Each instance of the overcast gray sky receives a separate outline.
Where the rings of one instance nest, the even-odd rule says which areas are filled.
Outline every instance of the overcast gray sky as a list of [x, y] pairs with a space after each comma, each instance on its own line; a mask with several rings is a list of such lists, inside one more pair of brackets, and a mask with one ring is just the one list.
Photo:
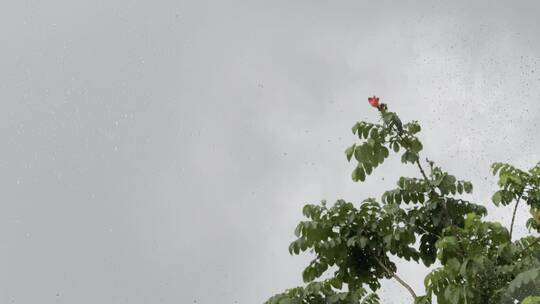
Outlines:
[[[420, 120], [426, 155], [457, 176], [474, 181], [476, 200], [486, 203], [496, 185], [488, 173], [492, 161], [508, 161], [527, 168], [540, 160], [539, 126], [540, 114], [540, 21], [534, 1], [319, 1], [1, 1], [0, 6], [0, 135], [3, 141], [0, 160], [0, 303], [260, 303], [275, 293], [301, 283], [301, 271], [308, 258], [289, 256], [287, 249], [304, 203], [342, 198], [356, 202], [370, 196], [379, 197], [401, 174], [417, 174], [414, 168], [400, 167], [398, 157], [391, 158], [362, 185], [350, 181], [351, 164], [347, 163], [342, 151], [355, 140], [349, 129], [358, 120], [376, 120], [376, 113], [367, 105], [367, 95], [377, 94], [406, 120]], [[407, 292], [392, 281], [385, 281], [382, 290], [383, 303], [410, 303]], [[399, 273], [421, 294], [423, 274], [413, 264], [402, 264]], [[508, 209], [492, 210], [490, 218], [509, 222]], [[528, 210], [522, 209], [519, 218], [524, 219]]]

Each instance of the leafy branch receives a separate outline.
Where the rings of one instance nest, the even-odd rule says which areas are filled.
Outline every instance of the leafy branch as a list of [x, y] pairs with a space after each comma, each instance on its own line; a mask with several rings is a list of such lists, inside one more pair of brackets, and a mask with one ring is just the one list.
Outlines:
[[[300, 222], [295, 229], [296, 240], [289, 245], [289, 252], [296, 255], [309, 250], [314, 257], [301, 274], [306, 286], [290, 289], [269, 299], [267, 304], [379, 303], [377, 293], [384, 278], [393, 278], [411, 294], [416, 304], [429, 304], [436, 300], [439, 304], [492, 303], [538, 303], [540, 285], [540, 238], [531, 235], [512, 241], [518, 206], [528, 205], [531, 215], [525, 224], [530, 230], [540, 231], [540, 163], [526, 171], [504, 163], [492, 164], [492, 174], [497, 176], [499, 189], [491, 196], [494, 206], [506, 206], [515, 201], [509, 230], [499, 223], [483, 220], [487, 212], [485, 206], [465, 200], [461, 195], [472, 194], [473, 186], [470, 182], [458, 179], [427, 159], [430, 171], [428, 176], [420, 161], [420, 155], [423, 145], [418, 137], [421, 127], [416, 121], [402, 123], [397, 114], [388, 110], [388, 106], [379, 102], [379, 97], [368, 97], [369, 103], [378, 110], [382, 118], [382, 123], [358, 122], [353, 125], [352, 132], [359, 140], [345, 150], [347, 161], [357, 161], [350, 178], [355, 182], [364, 182], [392, 153], [401, 153], [402, 164], [413, 164], [419, 169], [421, 177], [399, 177], [396, 188], [384, 192], [380, 200], [368, 198], [358, 204], [339, 199], [331, 206], [325, 202], [305, 205], [302, 211], [306, 219]], [[424, 278], [426, 295], [418, 295], [397, 273], [397, 267], [388, 256], [430, 266], [437, 261], [440, 265]]]

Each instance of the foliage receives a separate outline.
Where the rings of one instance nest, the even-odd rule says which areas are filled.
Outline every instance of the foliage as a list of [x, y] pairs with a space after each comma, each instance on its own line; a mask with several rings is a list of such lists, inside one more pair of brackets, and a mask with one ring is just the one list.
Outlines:
[[[266, 304], [305, 303], [378, 303], [377, 291], [380, 287], [382, 279], [395, 279], [410, 292], [414, 303], [465, 304], [482, 303], [540, 303], [540, 238], [530, 235], [512, 242], [515, 211], [521, 201], [531, 210], [531, 217], [525, 225], [531, 230], [540, 231], [540, 162], [527, 172], [505, 163], [493, 163], [492, 172], [497, 177], [499, 189], [492, 195], [492, 203], [496, 206], [515, 204], [510, 229], [497, 222], [490, 222], [483, 219], [487, 212], [483, 205], [466, 200], [473, 191], [473, 183], [457, 178], [429, 160], [421, 161], [420, 153], [424, 147], [418, 136], [421, 128], [417, 121], [402, 123], [397, 114], [388, 110], [386, 104], [379, 104], [379, 97], [369, 97], [370, 104], [378, 109], [381, 117], [379, 123], [359, 122], [353, 125], [352, 132], [359, 140], [345, 150], [347, 161], [356, 163], [350, 177], [356, 182], [364, 182], [392, 153], [399, 154], [402, 163], [416, 166], [419, 170], [419, 176], [399, 177], [395, 188], [384, 192], [380, 200], [369, 198], [358, 204], [339, 199], [331, 207], [324, 200], [319, 204], [306, 204], [302, 210], [306, 219], [298, 224], [295, 230], [296, 240], [289, 245], [289, 253], [296, 255], [309, 250], [314, 256], [301, 275], [307, 286], [290, 289], [269, 299]], [[426, 267], [438, 265], [424, 279], [426, 295], [419, 296], [396, 273], [398, 268], [391, 258], [421, 263]], [[373, 292], [368, 294], [366, 287]]]
[[374, 304], [378, 303], [379, 297], [374, 293], [368, 294], [366, 290], [361, 287], [357, 288], [352, 291], [346, 291], [340, 292], [335, 290], [342, 287], [338, 280], [326, 280], [322, 282], [311, 282], [305, 287], [299, 287], [290, 289], [283, 293], [270, 298], [266, 303], [273, 304]]
[[530, 296], [526, 298], [525, 298], [522, 303], [525, 304], [540, 304], [540, 297], [534, 296]]

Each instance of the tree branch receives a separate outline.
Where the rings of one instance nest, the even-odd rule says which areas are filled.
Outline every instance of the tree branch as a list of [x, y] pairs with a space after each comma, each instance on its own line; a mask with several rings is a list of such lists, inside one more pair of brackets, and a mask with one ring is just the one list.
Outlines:
[[519, 196], [516, 201], [515, 208], [514, 208], [511, 222], [510, 231], [510, 242], [512, 239], [513, 227], [514, 225], [516, 212], [517, 212], [518, 205], [523, 194], [523, 191]]
[[404, 287], [407, 289], [415, 301], [417, 298], [417, 296], [411, 286], [404, 281], [395, 273], [391, 270], [385, 265], [376, 257], [374, 257], [374, 258], [381, 267], [390, 275]]
[[[435, 189], [428, 178], [419, 160], [420, 157], [418, 155], [418, 160], [417, 158], [416, 163], [424, 179], [428, 184], [429, 187], [431, 188], [432, 192], [436, 193]], [[452, 225], [452, 219], [450, 218], [447, 206], [446, 201], [443, 201], [442, 205], [444, 213], [446, 217], [449, 221], [450, 225]]]
[[419, 161], [420, 160], [416, 160], [416, 163], [425, 181], [431, 186], [431, 183], [430, 183], [428, 178], [427, 175], [426, 175], [424, 170]]
[[539, 242], [540, 242], [540, 238], [537, 238], [536, 240], [532, 242], [522, 250], [519, 252], [518, 256], [521, 256], [525, 251]]
[[[417, 153], [418, 157], [415, 162], [421, 173], [421, 174], [433, 193], [437, 193], [435, 190], [434, 186], [432, 185], [430, 180], [427, 176], [419, 160], [420, 158], [419, 153]], [[443, 207], [443, 211], [447, 220], [449, 220], [450, 225], [452, 225], [452, 220], [449, 215], [448, 209], [446, 203], [446, 201], [443, 201], [442, 205]], [[394, 126], [392, 126], [392, 130], [393, 128], [401, 141], [405, 141], [402, 135], [402, 131], [400, 131]]]

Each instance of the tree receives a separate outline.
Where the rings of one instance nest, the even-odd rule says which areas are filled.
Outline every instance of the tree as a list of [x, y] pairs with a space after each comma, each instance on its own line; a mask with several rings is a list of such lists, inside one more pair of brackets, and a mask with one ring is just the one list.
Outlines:
[[[493, 194], [492, 203], [496, 206], [514, 205], [510, 227], [506, 228], [500, 223], [483, 220], [488, 211], [484, 206], [464, 199], [463, 194], [472, 194], [473, 186], [471, 182], [459, 179], [447, 172], [430, 160], [422, 161], [420, 156], [423, 146], [417, 135], [422, 129], [416, 120], [403, 124], [397, 114], [389, 111], [386, 105], [379, 102], [379, 98], [374, 96], [367, 100], [380, 113], [379, 123], [359, 122], [352, 127], [352, 132], [360, 140], [345, 150], [347, 160], [357, 162], [352, 174], [352, 181], [362, 182], [393, 153], [401, 153], [401, 163], [418, 167], [419, 176], [399, 178], [396, 188], [384, 192], [380, 200], [368, 198], [359, 204], [339, 200], [330, 206], [324, 200], [319, 204], [306, 204], [302, 210], [306, 220], [300, 222], [294, 232], [297, 238], [289, 247], [289, 253], [296, 255], [305, 251], [313, 252], [314, 257], [302, 274], [306, 286], [290, 289], [267, 300], [266, 304], [337, 303], [379, 303], [377, 293], [382, 278], [394, 279], [410, 293], [413, 303], [466, 304], [503, 303], [540, 303], [540, 238], [530, 235], [513, 241], [512, 236], [517, 208], [522, 201], [531, 209], [531, 218], [525, 223], [530, 231], [540, 231], [540, 163], [526, 171], [504, 163], [492, 164], [492, 174], [497, 176], [499, 189]], [[441, 266], [432, 270], [424, 279], [426, 294], [420, 296], [396, 274], [397, 267], [390, 257], [413, 261], [428, 268], [438, 261]]]

